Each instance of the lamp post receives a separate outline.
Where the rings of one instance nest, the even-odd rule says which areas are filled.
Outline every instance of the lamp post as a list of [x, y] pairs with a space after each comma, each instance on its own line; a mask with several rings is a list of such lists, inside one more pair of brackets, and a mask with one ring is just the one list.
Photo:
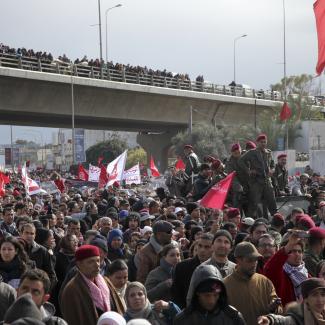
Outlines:
[[234, 39], [233, 52], [233, 67], [234, 71], [233, 80], [235, 84], [236, 82], [236, 42], [240, 39], [248, 36], [246, 35], [248, 34], [244, 34], [240, 36], [239, 36]]
[[123, 4], [118, 4], [114, 6], [107, 9], [106, 8], [105, 15], [105, 19], [106, 35], [106, 65], [108, 61], [108, 21], [107, 23], [108, 19], [107, 20], [108, 16], [108, 12], [113, 9], [116, 8], [123, 6], [121, 5]]
[[100, 76], [101, 80], [103, 76], [103, 67], [102, 63], [103, 59], [102, 54], [102, 39], [101, 22], [101, 13], [100, 0], [98, 0], [98, 8], [99, 22], [98, 27], [99, 25], [99, 34], [100, 50]]

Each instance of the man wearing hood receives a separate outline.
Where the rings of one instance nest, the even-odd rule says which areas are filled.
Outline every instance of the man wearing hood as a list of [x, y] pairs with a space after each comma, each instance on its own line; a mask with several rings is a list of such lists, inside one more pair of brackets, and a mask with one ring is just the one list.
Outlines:
[[246, 324], [241, 314], [233, 307], [228, 304], [226, 289], [222, 281], [221, 273], [212, 265], [199, 265], [192, 276], [187, 296], [187, 301], [186, 308], [181, 313], [177, 315], [174, 321], [174, 325], [195, 325], [199, 324], [206, 325], [214, 324], [241, 325]]

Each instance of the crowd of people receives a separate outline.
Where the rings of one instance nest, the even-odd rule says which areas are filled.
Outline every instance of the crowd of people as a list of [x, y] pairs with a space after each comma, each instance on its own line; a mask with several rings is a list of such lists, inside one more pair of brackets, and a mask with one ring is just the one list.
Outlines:
[[[51, 53], [40, 51], [37, 52], [32, 49], [20, 48], [16, 49], [4, 44], [0, 43], [0, 54], [10, 54], [19, 57], [29, 58], [34, 59], [39, 59], [44, 62], [47, 63], [57, 62], [80, 65], [92, 67], [100, 68], [101, 63], [99, 58], [95, 59], [89, 59], [86, 55], [81, 59], [78, 58], [73, 61], [66, 56], [66, 54], [61, 55], [54, 59]], [[120, 72], [124, 71], [127, 73], [137, 74], [140, 76], [150, 76], [171, 78], [176, 80], [185, 81], [190, 81], [189, 75], [187, 74], [174, 73], [166, 70], [158, 70], [160, 69], [155, 70], [147, 67], [137, 66], [133, 66], [129, 64], [113, 63], [112, 61], [106, 62], [102, 62], [103, 67], [108, 67], [115, 70]], [[197, 76], [196, 81], [204, 82], [203, 76]]]
[[[68, 185], [57, 172], [42, 170], [28, 173], [35, 180], [53, 180], [59, 190], [52, 194], [44, 193], [29, 195], [20, 173], [2, 173], [1, 177], [6, 184], [0, 200], [0, 276], [0, 321], [8, 324], [113, 325], [136, 324], [140, 325], [257, 324], [325, 324], [325, 198], [320, 200], [322, 192], [322, 178], [310, 170], [301, 184], [302, 193], [311, 203], [308, 212], [295, 206], [287, 216], [278, 212], [275, 197], [293, 195], [289, 187], [285, 155], [280, 155], [276, 164], [272, 160], [271, 152], [267, 147], [267, 136], [263, 134], [246, 144], [245, 150], [237, 143], [231, 147], [231, 155], [225, 165], [215, 157], [207, 156], [202, 163], [191, 145], [184, 146], [185, 171], [179, 173], [172, 165], [165, 186], [146, 192], [136, 185], [125, 188], [118, 184], [101, 189], [85, 186], [79, 189]], [[236, 172], [225, 205], [219, 209], [207, 208], [200, 204], [202, 197], [232, 171]]]

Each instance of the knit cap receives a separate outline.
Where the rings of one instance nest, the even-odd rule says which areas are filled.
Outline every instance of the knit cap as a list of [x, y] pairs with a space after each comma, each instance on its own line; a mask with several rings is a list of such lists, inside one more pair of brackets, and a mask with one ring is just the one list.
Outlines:
[[20, 296], [10, 307], [7, 311], [4, 317], [4, 323], [8, 323], [10, 324], [17, 320], [22, 318], [27, 317], [38, 320], [42, 320], [42, 315], [39, 309], [32, 299], [32, 296], [29, 294], [25, 294], [21, 296]]

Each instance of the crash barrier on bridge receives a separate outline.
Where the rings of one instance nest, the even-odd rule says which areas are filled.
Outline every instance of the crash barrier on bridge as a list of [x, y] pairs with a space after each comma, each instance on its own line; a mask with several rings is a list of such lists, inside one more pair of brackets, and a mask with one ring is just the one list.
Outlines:
[[[14, 54], [0, 53], [0, 66], [42, 72], [70, 75], [81, 77], [100, 79], [104, 79], [117, 82], [121, 82], [160, 87], [217, 94], [240, 97], [278, 101], [283, 101], [280, 91], [262, 90], [256, 90], [239, 86], [233, 86], [219, 85], [206, 82], [186, 80], [180, 77], [166, 77], [153, 74], [136, 73], [128, 71], [121, 65], [121, 69], [116, 68], [105, 64], [101, 72], [100, 67], [89, 66], [87, 62], [76, 64], [68, 63], [57, 60], [50, 61], [45, 59], [40, 59], [22, 56], [18, 56]], [[325, 106], [325, 96], [309, 96], [304, 99], [311, 105]]]
[[134, 73], [127, 71], [123, 68], [119, 69], [104, 65], [101, 73], [100, 67], [88, 66], [87, 62], [79, 64], [66, 63], [58, 60], [51, 61], [47, 60], [14, 55], [15, 54], [0, 53], [0, 66], [19, 69], [42, 72], [70, 75], [81, 77], [100, 79], [100, 78], [112, 81], [168, 88], [209, 93], [227, 95], [231, 96], [244, 97], [277, 101], [282, 101], [281, 93], [276, 91], [267, 91], [250, 89], [239, 86], [230, 86], [220, 85], [204, 82], [187, 80], [179, 77], [168, 77], [139, 73]]
[[301, 208], [305, 211], [307, 212], [310, 204], [310, 200], [308, 200], [308, 198], [304, 196], [284, 196], [282, 197], [278, 197], [276, 198], [276, 202], [279, 213], [280, 213], [284, 216], [288, 216], [291, 212], [293, 208], [297, 207]]

